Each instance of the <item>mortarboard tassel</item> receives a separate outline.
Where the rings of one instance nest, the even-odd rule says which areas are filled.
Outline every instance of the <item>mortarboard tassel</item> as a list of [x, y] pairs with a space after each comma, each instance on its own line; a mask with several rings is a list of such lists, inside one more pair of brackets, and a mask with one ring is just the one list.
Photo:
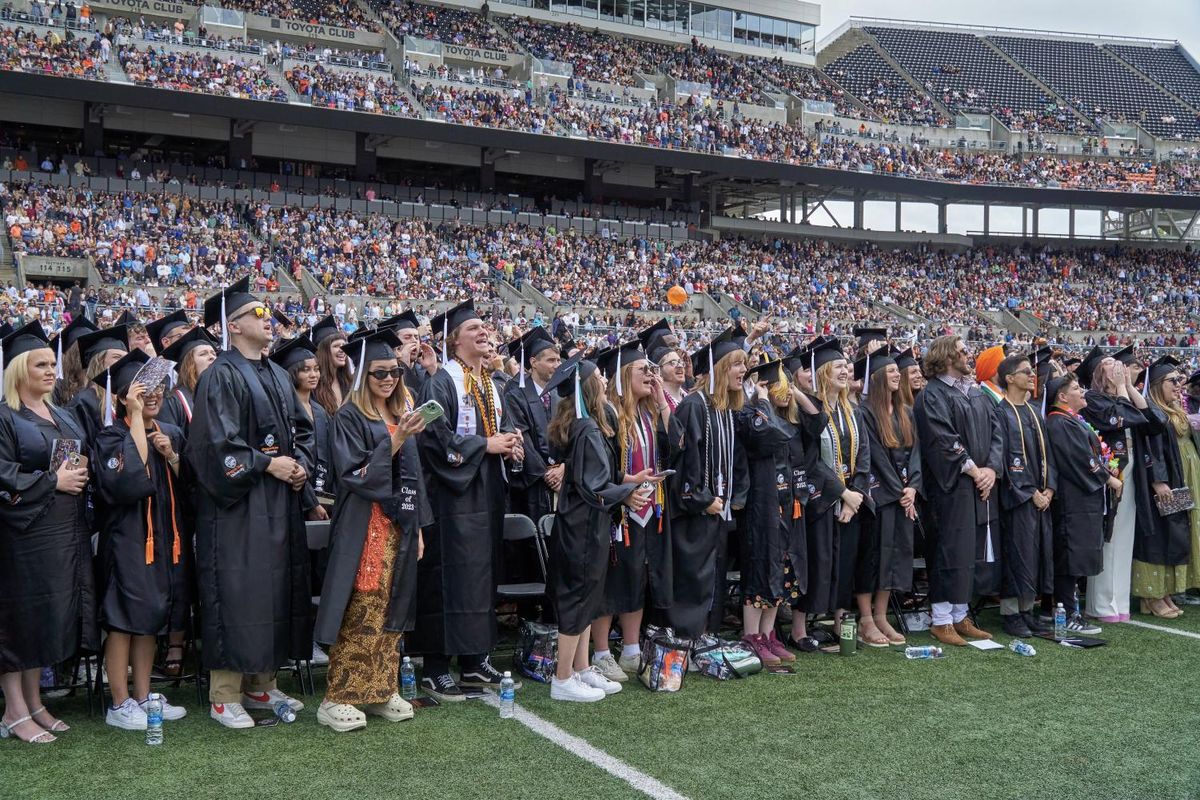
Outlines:
[[112, 395], [111, 376], [111, 370], [106, 372], [105, 385], [105, 401], [103, 421], [105, 427], [111, 426], [114, 421], [114, 411]]
[[63, 340], [65, 333], [65, 327], [57, 338], [57, 345], [56, 378], [61, 380], [64, 376], [63, 371]]
[[361, 386], [362, 378], [365, 366], [365, 357], [368, 344], [365, 340], [360, 349], [357, 368], [355, 371], [355, 379], [353, 384], [352, 391], [357, 391]]
[[621, 351], [619, 343], [618, 345], [616, 367], [616, 392], [618, 397], [623, 396], [623, 391], [621, 375]]
[[588, 416], [586, 408], [584, 403], [581, 384], [579, 363], [577, 363], [575, 368], [574, 383], [574, 391], [575, 413], [576, 419], [583, 419]]
[[2, 344], [0, 344], [0, 373], [2, 373], [4, 368], [4, 356]]
[[442, 359], [443, 363], [448, 362], [447, 342], [448, 334], [448, 312], [443, 318], [443, 334], [441, 351], [442, 349]]
[[861, 397], [865, 399], [868, 394], [868, 387], [871, 376], [870, 364], [871, 355], [869, 351], [866, 356], [865, 372], [861, 392]]
[[524, 389], [526, 386], [525, 353], [524, 337], [522, 337], [520, 341], [520, 365], [519, 388]]
[[226, 297], [224, 288], [221, 293], [221, 319], [222, 335], [221, 342], [222, 350], [226, 352], [229, 348], [228, 321], [226, 314]]
[[708, 366], [709, 388], [710, 397], [715, 394], [715, 383], [714, 366], [712, 350], [712, 345], [710, 344], [708, 348]]

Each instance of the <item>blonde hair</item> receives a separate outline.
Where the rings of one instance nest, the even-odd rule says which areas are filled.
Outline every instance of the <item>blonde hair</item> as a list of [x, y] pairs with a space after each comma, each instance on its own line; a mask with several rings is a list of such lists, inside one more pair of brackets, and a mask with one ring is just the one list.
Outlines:
[[[37, 349], [19, 354], [4, 364], [3, 381], [4, 402], [12, 411], [18, 411], [23, 407], [19, 389], [29, 379], [29, 360]], [[52, 392], [47, 392], [44, 398], [47, 403]], [[45, 349], [49, 349], [48, 345]]]
[[814, 380], [814, 388], [826, 413], [830, 413], [839, 405], [848, 420], [852, 416], [853, 410], [849, 398], [849, 385], [838, 390], [836, 396], [831, 398], [828, 392], [830, 388], [831, 378], [836, 359], [826, 363], [817, 368]]
[[[780, 365], [776, 382], [769, 387], [768, 392], [772, 404], [779, 415], [795, 426], [800, 423], [800, 412], [798, 403], [792, 391], [792, 382], [785, 369]], [[786, 399], [786, 404], [781, 404], [777, 401]]]
[[1166, 380], [1161, 380], [1150, 386], [1150, 395], [1152, 400], [1161, 407], [1168, 417], [1177, 436], [1184, 436], [1189, 433], [1190, 427], [1187, 416], [1180, 404], [1177, 393], [1173, 390], [1169, 393], [1164, 390]]
[[745, 394], [740, 386], [733, 389], [721, 389], [728, 386], [728, 377], [732, 367], [738, 363], [746, 363], [746, 354], [743, 350], [739, 349], [726, 355], [714, 364], [713, 371], [713, 384], [716, 388], [714, 393], [709, 393], [707, 381], [701, 389], [717, 411], [741, 411], [745, 402]]
[[[370, 378], [369, 374], [363, 374], [362, 379], [357, 388], [352, 387], [348, 399], [363, 415], [372, 420], [381, 420], [382, 416], [376, 406], [374, 397], [368, 385]], [[402, 376], [397, 379], [397, 385], [386, 401], [386, 409], [398, 420], [404, 415], [409, 396], [407, 387]], [[369, 373], [372, 362], [367, 362], [363, 367], [364, 373]], [[387, 361], [387, 359], [376, 359], [373, 361]], [[398, 364], [398, 360], [392, 359]]]
[[644, 412], [655, 418], [657, 414], [657, 406], [652, 394], [638, 400], [630, 388], [633, 380], [633, 370], [638, 362], [635, 361], [622, 366], [620, 376], [624, 390], [623, 395], [618, 396], [616, 392], [616, 381], [610, 381], [608, 388], [608, 399], [616, 412], [618, 441], [621, 445], [621, 452], [625, 454], [632, 443], [632, 432], [637, 421], [639, 412]]

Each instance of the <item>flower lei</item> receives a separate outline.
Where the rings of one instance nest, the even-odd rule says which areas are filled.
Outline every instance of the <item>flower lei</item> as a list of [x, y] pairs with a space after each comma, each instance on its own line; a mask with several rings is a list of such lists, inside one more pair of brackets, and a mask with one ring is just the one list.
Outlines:
[[1081, 414], [1076, 413], [1073, 416], [1093, 433], [1099, 442], [1101, 460], [1112, 476], [1122, 479], [1121, 471], [1119, 467], [1119, 460], [1117, 459], [1099, 431], [1090, 423], [1085, 420]]

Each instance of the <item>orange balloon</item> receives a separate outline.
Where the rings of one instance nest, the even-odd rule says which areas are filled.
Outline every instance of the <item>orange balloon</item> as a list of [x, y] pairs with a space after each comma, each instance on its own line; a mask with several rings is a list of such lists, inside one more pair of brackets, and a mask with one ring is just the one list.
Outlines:
[[666, 297], [670, 304], [676, 306], [682, 306], [687, 302], [688, 296], [687, 292], [683, 287], [676, 285], [668, 289]]

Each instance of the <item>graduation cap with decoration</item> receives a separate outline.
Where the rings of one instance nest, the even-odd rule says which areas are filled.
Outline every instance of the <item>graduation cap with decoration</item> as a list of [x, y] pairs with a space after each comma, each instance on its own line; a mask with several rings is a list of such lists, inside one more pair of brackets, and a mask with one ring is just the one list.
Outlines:
[[646, 355], [642, 348], [642, 343], [640, 338], [609, 349], [599, 354], [594, 357], [597, 365], [610, 380], [615, 378], [616, 393], [619, 397], [623, 396], [622, 367], [631, 363], [646, 359]]
[[383, 320], [376, 325], [376, 329], [389, 329], [395, 331], [410, 329], [417, 330], [420, 326], [420, 321], [416, 314], [413, 310], [409, 309]]
[[228, 321], [238, 316], [238, 312], [246, 306], [260, 301], [250, 293], [249, 277], [246, 276], [206, 299], [203, 307], [205, 327], [211, 327], [220, 323], [221, 329], [221, 350], [229, 350]]
[[715, 364], [731, 353], [741, 350], [744, 339], [744, 332], [740, 326], [734, 326], [725, 330], [705, 345], [700, 348], [691, 355], [693, 370], [694, 375], [708, 375], [709, 393], [715, 392]]
[[196, 347], [207, 345], [215, 348], [219, 346], [219, 341], [203, 327], [196, 326], [190, 330], [162, 351], [162, 356], [177, 363], [182, 363], [183, 358]]
[[[51, 342], [51, 346], [56, 352], [56, 377], [61, 379], [63, 375], [63, 361], [64, 353], [83, 335], [100, 329], [82, 314], [79, 314], [64, 328], [60, 332]], [[12, 330], [10, 325], [9, 332]]]
[[50, 343], [40, 322], [35, 320], [19, 328], [12, 331], [0, 341], [0, 371], [17, 356], [35, 350], [49, 347]]
[[553, 391], [561, 398], [574, 397], [574, 410], [576, 419], [583, 419], [589, 416], [583, 396], [582, 385], [599, 368], [595, 362], [583, 358], [582, 353], [576, 353], [561, 364], [547, 384], [545, 391], [549, 392]]
[[[105, 391], [103, 418], [104, 427], [114, 424], [114, 390], [117, 395], [124, 396], [132, 384], [136, 382], [143, 369], [153, 361], [166, 361], [162, 359], [154, 359], [141, 350], [136, 348], [132, 351], [127, 353], [119, 360], [93, 378], [92, 382]], [[146, 393], [152, 393], [163, 381], [165, 372], [153, 381], [153, 385], [145, 385]]]
[[168, 335], [178, 330], [190, 328], [191, 324], [186, 314], [181, 308], [167, 315], [144, 325], [157, 352], [161, 352], [164, 348], [162, 341]]
[[269, 359], [285, 369], [289, 369], [296, 364], [315, 357], [316, 349], [308, 335], [304, 334], [281, 342], [269, 355]]
[[78, 337], [77, 342], [81, 361], [86, 367], [96, 355], [108, 350], [118, 350], [124, 353], [128, 353], [128, 336], [129, 330], [127, 324], [119, 324], [109, 328], [92, 331]]
[[874, 354], [869, 354], [857, 360], [854, 365], [854, 379], [862, 382], [862, 389], [861, 394], [864, 398], [868, 396], [868, 388], [870, 381], [870, 376], [880, 369], [896, 364], [895, 359], [888, 353], [878, 352]]
[[480, 318], [475, 309], [473, 299], [469, 299], [450, 308], [431, 319], [431, 330], [435, 336], [440, 335], [442, 344], [442, 356], [443, 362], [448, 361], [447, 340], [450, 333], [468, 321]]
[[347, 342], [344, 348], [348, 361], [355, 365], [355, 379], [352, 389], [357, 390], [361, 385], [365, 368], [371, 361], [380, 360], [396, 360], [395, 348], [402, 344], [391, 328], [372, 331]]

